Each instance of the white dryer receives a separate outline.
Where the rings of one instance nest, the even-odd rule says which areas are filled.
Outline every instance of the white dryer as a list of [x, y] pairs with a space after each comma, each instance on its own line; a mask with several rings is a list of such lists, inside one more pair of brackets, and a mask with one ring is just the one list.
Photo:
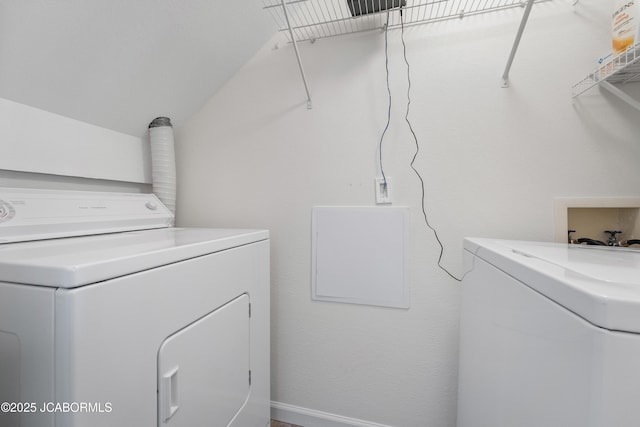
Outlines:
[[192, 229], [171, 227], [172, 215], [153, 195], [32, 190], [0, 188], [0, 371], [0, 426], [7, 427], [207, 426], [266, 427], [270, 420], [269, 329], [269, 235], [267, 230]]
[[462, 286], [458, 407], [458, 427], [630, 427], [640, 425], [640, 260], [640, 252], [622, 248], [600, 248], [575, 245], [480, 239], [466, 239], [464, 255], [467, 273]]

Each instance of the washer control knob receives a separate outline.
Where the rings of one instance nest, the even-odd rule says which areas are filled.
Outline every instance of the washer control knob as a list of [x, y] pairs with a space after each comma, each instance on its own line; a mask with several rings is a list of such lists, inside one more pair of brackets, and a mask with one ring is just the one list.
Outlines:
[[8, 221], [12, 219], [15, 215], [15, 210], [13, 206], [11, 204], [0, 199], [0, 223]]
[[158, 205], [157, 204], [150, 201], [145, 204], [145, 205], [147, 209], [154, 211], [158, 209]]

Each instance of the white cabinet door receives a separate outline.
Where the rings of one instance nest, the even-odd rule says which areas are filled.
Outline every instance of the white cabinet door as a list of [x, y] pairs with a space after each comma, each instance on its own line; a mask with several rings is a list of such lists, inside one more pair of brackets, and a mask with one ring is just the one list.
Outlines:
[[249, 348], [250, 339], [249, 306], [249, 295], [243, 294], [238, 297], [165, 339], [158, 352], [158, 426], [177, 427], [228, 426], [247, 401], [250, 388], [250, 371]]

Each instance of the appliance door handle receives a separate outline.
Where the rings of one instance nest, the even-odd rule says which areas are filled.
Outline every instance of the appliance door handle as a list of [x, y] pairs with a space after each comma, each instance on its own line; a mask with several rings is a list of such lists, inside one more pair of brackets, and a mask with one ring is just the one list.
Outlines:
[[179, 367], [176, 367], [162, 376], [159, 386], [159, 400], [161, 407], [161, 416], [163, 422], [167, 422], [176, 412], [179, 408], [178, 376]]

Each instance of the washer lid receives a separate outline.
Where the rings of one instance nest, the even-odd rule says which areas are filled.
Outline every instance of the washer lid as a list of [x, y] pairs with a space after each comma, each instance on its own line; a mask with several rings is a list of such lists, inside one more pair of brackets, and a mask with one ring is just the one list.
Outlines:
[[38, 241], [34, 241], [0, 245], [0, 281], [54, 287], [73, 288], [138, 272], [196, 257], [268, 239], [270, 234], [266, 230], [211, 229], [197, 228], [164, 228], [158, 229]]
[[530, 242], [489, 239], [465, 239], [465, 249], [481, 258], [540, 293], [577, 314], [593, 324], [606, 329], [640, 333], [640, 252], [632, 249], [575, 245], [556, 243]]
[[173, 214], [152, 194], [122, 193], [4, 188], [0, 187], [0, 243], [7, 243], [55, 238], [167, 227], [173, 225]]

